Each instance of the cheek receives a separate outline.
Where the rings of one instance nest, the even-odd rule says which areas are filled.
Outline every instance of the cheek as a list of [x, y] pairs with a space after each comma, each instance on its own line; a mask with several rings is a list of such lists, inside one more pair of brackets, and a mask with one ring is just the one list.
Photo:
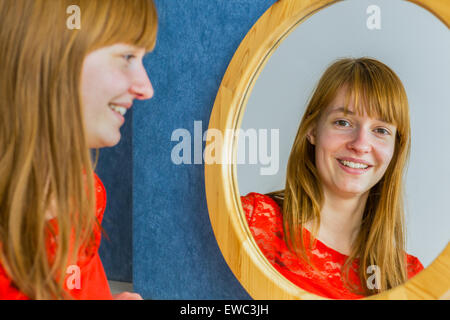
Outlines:
[[393, 157], [394, 153], [394, 145], [392, 144], [383, 144], [381, 143], [376, 146], [377, 154], [376, 152], [378, 162], [384, 170], [388, 167]]
[[122, 75], [118, 72], [106, 72], [103, 70], [93, 75], [87, 79], [83, 87], [83, 96], [87, 97], [90, 100], [98, 101], [105, 100], [109, 100], [126, 92], [127, 88], [127, 82]]
[[92, 107], [92, 105], [104, 104], [109, 102], [127, 91], [129, 83], [127, 75], [119, 68], [114, 66], [95, 63], [87, 59], [83, 69], [81, 87], [83, 102], [87, 107]]
[[325, 155], [335, 154], [339, 153], [342, 148], [345, 148], [347, 138], [344, 134], [340, 134], [335, 132], [333, 133], [328, 130], [323, 130], [320, 135], [317, 136], [316, 153], [319, 153]]

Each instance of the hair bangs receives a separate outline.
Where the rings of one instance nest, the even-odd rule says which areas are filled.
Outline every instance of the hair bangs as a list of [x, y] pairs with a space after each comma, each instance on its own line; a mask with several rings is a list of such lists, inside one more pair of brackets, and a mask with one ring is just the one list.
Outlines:
[[360, 61], [358, 58], [353, 65], [348, 76], [347, 80], [344, 85], [347, 89], [345, 99], [346, 103], [344, 107], [346, 112], [348, 111], [348, 106], [353, 105], [357, 114], [362, 115], [365, 113], [372, 118], [378, 119], [384, 122], [395, 125], [402, 136], [406, 135], [409, 128], [409, 111], [407, 97], [406, 93], [400, 80], [387, 66], [381, 64], [374, 60], [368, 60]]
[[[96, 16], [95, 26], [102, 25], [101, 30], [97, 30], [98, 38], [97, 47], [107, 46], [117, 43], [124, 43], [143, 48], [147, 51], [153, 50], [156, 44], [158, 19], [155, 5], [152, 0], [140, 1], [133, 1], [111, 0], [106, 12], [102, 12]], [[98, 20], [103, 18], [104, 20], [101, 25]], [[102, 3], [101, 10], [106, 6]]]

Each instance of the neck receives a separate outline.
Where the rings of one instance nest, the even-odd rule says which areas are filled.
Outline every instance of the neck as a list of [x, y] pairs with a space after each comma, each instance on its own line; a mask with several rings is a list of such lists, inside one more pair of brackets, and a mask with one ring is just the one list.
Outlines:
[[[324, 203], [321, 211], [319, 232], [317, 238], [328, 246], [345, 255], [349, 255], [352, 247], [353, 242], [357, 235], [360, 229], [362, 217], [367, 199], [368, 195], [368, 192], [362, 195], [351, 197], [342, 198], [330, 192], [324, 191]], [[306, 228], [311, 230], [312, 222], [306, 224]]]

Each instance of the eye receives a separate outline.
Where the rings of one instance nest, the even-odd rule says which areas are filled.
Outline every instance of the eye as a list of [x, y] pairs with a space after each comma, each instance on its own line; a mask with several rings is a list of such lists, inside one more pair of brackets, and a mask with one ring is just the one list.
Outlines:
[[352, 125], [346, 120], [341, 119], [334, 121], [334, 124], [338, 126], [339, 127], [349, 127]]
[[380, 134], [383, 135], [390, 135], [390, 131], [388, 129], [381, 127], [380, 128], [376, 128], [375, 131], [375, 132]]
[[132, 54], [125, 54], [127, 55], [123, 55], [123, 58], [128, 62], [129, 62], [133, 59], [137, 57], [136, 56]]

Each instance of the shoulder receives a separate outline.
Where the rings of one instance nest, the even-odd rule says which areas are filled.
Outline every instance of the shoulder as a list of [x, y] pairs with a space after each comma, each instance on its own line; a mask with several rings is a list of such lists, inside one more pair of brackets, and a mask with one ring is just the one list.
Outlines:
[[241, 197], [242, 206], [247, 215], [251, 216], [257, 214], [265, 213], [269, 215], [276, 215], [281, 214], [280, 208], [276, 202], [269, 196], [262, 194], [253, 192]]
[[408, 278], [410, 278], [414, 276], [425, 268], [423, 266], [422, 264], [418, 258], [412, 255], [408, 254], [407, 255], [407, 266]]
[[244, 196], [241, 196], [241, 201], [247, 203], [251, 203], [254, 205], [265, 205], [273, 207], [279, 209], [278, 205], [271, 197], [267, 195], [254, 192], [251, 192]]
[[276, 202], [269, 196], [258, 193], [250, 193], [245, 196], [241, 196], [242, 206], [246, 216], [246, 219], [250, 227], [254, 227], [270, 229], [277, 228], [275, 229], [280, 229], [282, 225], [282, 213], [280, 208]]
[[274, 263], [283, 245], [283, 239], [282, 214], [280, 208], [276, 202], [269, 196], [257, 193], [250, 193], [245, 196], [241, 197], [242, 201], [242, 206], [244, 210], [249, 229], [255, 241], [268, 260]]

